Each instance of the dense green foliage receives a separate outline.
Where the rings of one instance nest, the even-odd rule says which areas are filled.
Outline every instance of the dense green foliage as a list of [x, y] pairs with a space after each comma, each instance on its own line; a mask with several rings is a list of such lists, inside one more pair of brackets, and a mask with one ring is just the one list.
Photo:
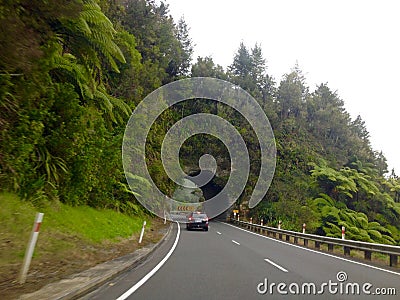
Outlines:
[[[121, 149], [123, 130], [131, 111], [144, 96], [162, 84], [187, 73], [191, 55], [190, 40], [187, 35], [187, 27], [182, 19], [177, 25], [167, 14], [167, 7], [162, 3], [159, 7], [152, 1], [128, 1], [122, 6], [115, 2], [90, 0], [63, 1], [20, 1], [4, 1], [0, 6], [0, 26], [6, 30], [1, 35], [0, 80], [0, 183], [2, 189], [15, 191], [25, 199], [38, 203], [45, 199], [57, 199], [72, 205], [90, 205], [96, 207], [107, 207], [134, 213], [140, 209], [125, 184], [121, 160]], [[108, 18], [104, 11], [110, 13]]]
[[[369, 134], [361, 117], [352, 120], [339, 96], [323, 82], [311, 92], [301, 71], [297, 65], [277, 83], [269, 73], [259, 44], [249, 49], [242, 43], [227, 70], [215, 63], [211, 57], [201, 57], [191, 66], [193, 48], [188, 27], [183, 19], [175, 22], [168, 12], [168, 5], [150, 0], [100, 1], [94, 0], [56, 1], [34, 0], [3, 1], [0, 5], [0, 25], [3, 30], [0, 37], [0, 189], [16, 192], [24, 199], [39, 205], [45, 200], [58, 200], [69, 205], [87, 205], [98, 208], [108, 208], [136, 215], [141, 208], [134, 196], [140, 197], [141, 190], [129, 191], [122, 171], [121, 148], [125, 125], [132, 110], [148, 94], [163, 84], [189, 76], [213, 77], [227, 80], [242, 87], [254, 97], [267, 114], [275, 134], [277, 150], [276, 174], [266, 197], [255, 209], [247, 210], [247, 202], [258, 176], [260, 153], [257, 139], [249, 124], [234, 110], [210, 100], [185, 101], [163, 113], [153, 126], [146, 147], [146, 157], [151, 175], [162, 191], [172, 196], [175, 188], [163, 169], [160, 157], [161, 144], [166, 131], [180, 118], [198, 112], [216, 113], [236, 126], [245, 138], [252, 164], [248, 185], [239, 202], [242, 212], [273, 225], [281, 218], [285, 228], [298, 229], [304, 221], [309, 231], [338, 237], [341, 226], [347, 226], [350, 238], [387, 243], [400, 243], [400, 179], [393, 173], [387, 177], [387, 165], [383, 155], [373, 150], [369, 141]], [[230, 161], [226, 148], [210, 136], [198, 135], [185, 142], [181, 150], [181, 161], [187, 171], [196, 171], [198, 158], [206, 152], [217, 158], [220, 176], [214, 181], [221, 186], [226, 182]]]

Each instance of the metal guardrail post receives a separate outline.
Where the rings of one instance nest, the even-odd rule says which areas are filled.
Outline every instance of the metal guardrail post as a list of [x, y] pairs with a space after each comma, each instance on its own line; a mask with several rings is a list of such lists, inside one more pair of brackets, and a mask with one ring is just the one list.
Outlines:
[[315, 247], [316, 249], [320, 249], [320, 242], [316, 241], [315, 242]]
[[398, 256], [396, 255], [390, 255], [390, 266], [392, 267], [396, 267], [398, 263]]

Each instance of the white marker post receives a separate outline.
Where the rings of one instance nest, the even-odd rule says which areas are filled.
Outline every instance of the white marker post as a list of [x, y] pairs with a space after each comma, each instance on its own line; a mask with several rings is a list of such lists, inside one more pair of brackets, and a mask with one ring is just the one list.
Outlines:
[[305, 234], [306, 228], [306, 223], [303, 223], [303, 229], [302, 233]]
[[20, 284], [26, 283], [26, 279], [29, 268], [33, 254], [34, 250], [38, 237], [40, 228], [43, 218], [44, 213], [37, 213], [36, 216], [35, 220], [26, 252], [21, 270], [20, 277]]
[[141, 232], [139, 240], [139, 245], [142, 241], [142, 239], [143, 237], [146, 224], [146, 221], [144, 221]]
[[261, 226], [263, 226], [263, 219], [261, 219]]
[[282, 222], [283, 221], [279, 220], [278, 225], [278, 229], [281, 229], [281, 226]]
[[250, 224], [252, 224], [252, 216], [250, 219]]
[[345, 238], [345, 226], [342, 226], [342, 240], [346, 239]]

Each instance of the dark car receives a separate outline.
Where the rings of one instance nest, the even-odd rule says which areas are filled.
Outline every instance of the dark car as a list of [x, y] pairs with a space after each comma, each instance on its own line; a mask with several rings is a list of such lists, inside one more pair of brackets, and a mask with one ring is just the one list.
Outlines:
[[208, 218], [206, 214], [201, 212], [193, 212], [188, 215], [187, 220], [186, 226], [187, 230], [190, 230], [195, 228], [198, 229], [203, 229], [204, 231], [208, 231]]

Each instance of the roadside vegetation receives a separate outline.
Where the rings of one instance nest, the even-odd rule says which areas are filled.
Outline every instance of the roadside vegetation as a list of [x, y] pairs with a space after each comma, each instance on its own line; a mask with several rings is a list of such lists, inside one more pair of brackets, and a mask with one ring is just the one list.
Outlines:
[[57, 252], [63, 252], [68, 260], [68, 252], [73, 250], [77, 243], [89, 245], [118, 243], [136, 236], [140, 232], [144, 220], [147, 220], [147, 224], [150, 229], [152, 220], [144, 214], [140, 217], [133, 218], [113, 210], [99, 210], [86, 206], [73, 207], [60, 203], [50, 205], [46, 204], [39, 208], [35, 207], [29, 202], [22, 202], [16, 195], [7, 193], [0, 193], [1, 206], [0, 215], [0, 225], [3, 229], [7, 228], [7, 230], [1, 230], [1, 257], [0, 264], [2, 270], [5, 270], [7, 265], [20, 264], [21, 260], [24, 256], [36, 213], [40, 212], [44, 213], [44, 219], [40, 228], [40, 238], [38, 239], [35, 257], [39, 259], [52, 256]]
[[[50, 282], [61, 279], [70, 274], [84, 270], [107, 260], [130, 253], [142, 246], [157, 242], [161, 238], [164, 231], [160, 231], [160, 222], [144, 214], [139, 215], [134, 218], [110, 209], [97, 209], [86, 206], [72, 207], [62, 203], [44, 203], [39, 207], [34, 207], [30, 201], [22, 201], [16, 194], [6, 193], [0, 193], [1, 208], [0, 213], [0, 274], [0, 296], [11, 299], [21, 294], [31, 292]], [[26, 284], [22, 286], [18, 284], [18, 279], [26, 249], [32, 229], [35, 216], [37, 212], [43, 212], [44, 216]], [[144, 219], [147, 223], [142, 245], [137, 244]]]

